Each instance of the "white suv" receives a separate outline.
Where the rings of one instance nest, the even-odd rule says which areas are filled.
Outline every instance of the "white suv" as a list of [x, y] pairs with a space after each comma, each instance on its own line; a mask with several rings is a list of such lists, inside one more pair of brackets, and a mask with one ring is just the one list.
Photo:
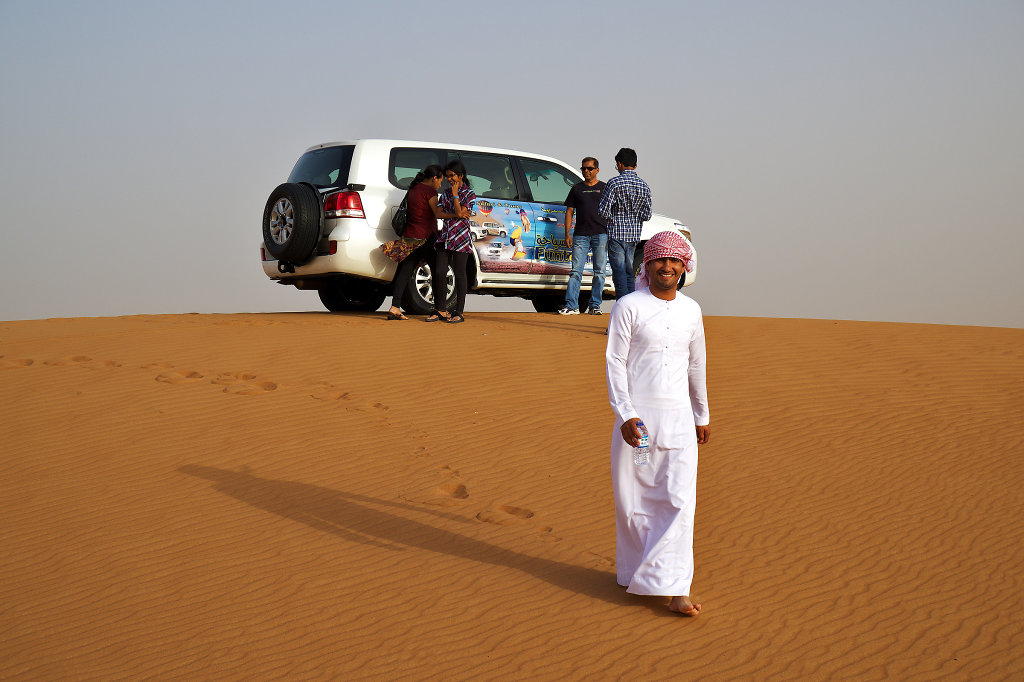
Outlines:
[[[575, 170], [553, 158], [517, 151], [452, 144], [373, 139], [326, 143], [310, 147], [297, 161], [286, 183], [277, 187], [269, 197], [263, 215], [262, 267], [270, 279], [301, 289], [316, 289], [327, 310], [376, 310], [389, 293], [396, 266], [378, 247], [396, 237], [390, 223], [416, 172], [432, 164], [443, 166], [453, 159], [461, 159], [467, 170], [467, 177], [478, 198], [472, 217], [474, 248], [468, 267], [469, 290], [473, 293], [529, 298], [539, 312], [553, 312], [562, 305], [571, 265], [571, 247], [566, 246], [564, 230], [565, 199], [571, 186], [583, 180]], [[433, 308], [432, 276], [433, 247], [431, 241], [410, 257], [418, 260], [403, 306], [412, 313], [424, 314]], [[643, 227], [641, 241], [660, 231], [675, 230], [690, 239], [689, 229], [679, 222], [656, 213]], [[587, 265], [580, 297], [580, 307], [588, 305], [591, 269]], [[609, 268], [603, 298], [612, 298], [614, 290]], [[449, 270], [447, 295], [454, 298], [453, 276]], [[693, 283], [697, 269], [685, 275], [684, 286]], [[638, 248], [636, 263], [643, 252]]]

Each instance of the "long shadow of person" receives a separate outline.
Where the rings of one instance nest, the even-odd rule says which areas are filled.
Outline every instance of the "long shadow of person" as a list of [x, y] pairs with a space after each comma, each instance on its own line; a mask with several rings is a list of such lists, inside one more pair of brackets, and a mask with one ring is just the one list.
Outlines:
[[436, 516], [451, 522], [471, 524], [475, 522], [452, 513], [335, 490], [305, 483], [261, 478], [246, 471], [239, 472], [198, 465], [186, 465], [179, 468], [179, 472], [214, 481], [214, 489], [252, 506], [307, 525], [312, 528], [355, 542], [396, 551], [415, 548], [462, 558], [479, 563], [510, 567], [569, 591], [584, 594], [617, 605], [645, 605], [661, 615], [664, 608], [627, 594], [616, 583], [612, 573], [524, 554], [387, 511], [387, 507]]

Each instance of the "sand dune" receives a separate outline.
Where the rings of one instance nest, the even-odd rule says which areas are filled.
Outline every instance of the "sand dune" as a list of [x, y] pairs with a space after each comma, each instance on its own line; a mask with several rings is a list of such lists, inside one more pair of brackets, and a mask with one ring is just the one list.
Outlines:
[[829, 321], [708, 318], [712, 441], [701, 449], [693, 595], [705, 604], [700, 619], [674, 617], [661, 599], [632, 597], [614, 583], [614, 529], [607, 455], [612, 420], [603, 376], [604, 318], [509, 313], [471, 314], [464, 325], [383, 322], [379, 314], [190, 315], [0, 322], [0, 400], [3, 410], [0, 678], [7, 679], [1019, 679], [1024, 673], [1021, 583], [1024, 554], [1024, 330]]

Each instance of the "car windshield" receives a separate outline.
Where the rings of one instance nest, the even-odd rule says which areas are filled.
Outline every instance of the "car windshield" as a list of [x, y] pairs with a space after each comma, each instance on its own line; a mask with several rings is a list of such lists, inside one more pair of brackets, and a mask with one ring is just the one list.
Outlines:
[[317, 187], [340, 187], [348, 184], [348, 177], [354, 148], [353, 144], [321, 148], [309, 151], [302, 155], [296, 163], [288, 179], [289, 183], [308, 182]]

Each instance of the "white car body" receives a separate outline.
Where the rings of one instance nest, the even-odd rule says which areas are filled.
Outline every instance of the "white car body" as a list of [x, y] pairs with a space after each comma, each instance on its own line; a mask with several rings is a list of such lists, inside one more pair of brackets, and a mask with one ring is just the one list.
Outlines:
[[[381, 245], [397, 238], [391, 221], [407, 190], [401, 185], [408, 182], [416, 158], [462, 158], [479, 188], [472, 235], [482, 243], [474, 249], [468, 269], [470, 293], [521, 296], [531, 298], [564, 296], [570, 268], [566, 261], [570, 248], [564, 244], [564, 203], [552, 199], [562, 192], [567, 193], [571, 181], [583, 181], [577, 171], [555, 158], [519, 151], [457, 144], [375, 139], [323, 143], [308, 148], [304, 154], [340, 154], [349, 151], [332, 148], [351, 146], [351, 158], [345, 183], [313, 184], [323, 205], [325, 197], [344, 189], [357, 192], [363, 215], [358, 217], [322, 217], [320, 240], [310, 257], [300, 264], [281, 263], [267, 248], [266, 212], [264, 217], [263, 270], [270, 279], [306, 289], [346, 286], [357, 280], [372, 291], [387, 293], [398, 265], [381, 252]], [[520, 238], [530, 239], [529, 264], [496, 262], [486, 257], [493, 254], [492, 241], [506, 225], [516, 226], [523, 222]], [[690, 240], [690, 231], [682, 222], [656, 213], [642, 226], [641, 243], [662, 230], [677, 231]], [[607, 276], [604, 299], [615, 295], [611, 276]], [[545, 191], [552, 200], [536, 202], [532, 195]], [[696, 268], [685, 274], [684, 286], [695, 281]], [[502, 186], [502, 173], [512, 186]], [[305, 155], [296, 163], [295, 176]], [[495, 210], [506, 215], [490, 217]], [[418, 276], [417, 285], [425, 278]]]

